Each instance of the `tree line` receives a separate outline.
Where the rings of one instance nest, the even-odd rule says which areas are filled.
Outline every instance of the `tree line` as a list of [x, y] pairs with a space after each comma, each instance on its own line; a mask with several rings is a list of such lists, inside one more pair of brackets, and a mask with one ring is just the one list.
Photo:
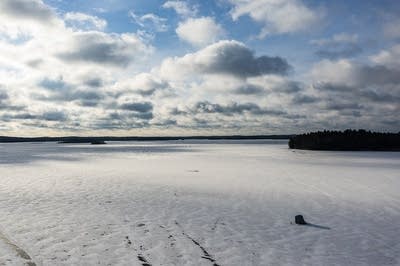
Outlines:
[[344, 131], [321, 131], [292, 136], [289, 140], [289, 148], [294, 149], [321, 150], [347, 150], [364, 151], [368, 150], [375, 151], [400, 151], [400, 132], [396, 133], [387, 133], [373, 132], [361, 129], [359, 130], [354, 130], [348, 129]]
[[223, 135], [219, 136], [124, 136], [120, 137], [112, 136], [80, 137], [82, 136], [58, 137], [20, 137], [0, 136], [0, 143], [21, 142], [49, 142], [72, 143], [90, 143], [94, 142], [117, 141], [157, 141], [180, 140], [252, 140], [275, 139], [277, 140], [282, 139], [288, 139], [293, 135], [228, 135], [222, 136]]

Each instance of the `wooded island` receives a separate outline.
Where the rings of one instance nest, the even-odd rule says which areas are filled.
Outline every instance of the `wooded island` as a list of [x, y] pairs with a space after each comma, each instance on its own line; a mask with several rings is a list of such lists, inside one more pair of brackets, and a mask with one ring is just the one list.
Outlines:
[[400, 151], [400, 133], [383, 133], [367, 131], [362, 129], [358, 130], [353, 130], [349, 129], [344, 131], [321, 131], [315, 132], [292, 136], [289, 141], [289, 148], [294, 149], [320, 150], [355, 151]]

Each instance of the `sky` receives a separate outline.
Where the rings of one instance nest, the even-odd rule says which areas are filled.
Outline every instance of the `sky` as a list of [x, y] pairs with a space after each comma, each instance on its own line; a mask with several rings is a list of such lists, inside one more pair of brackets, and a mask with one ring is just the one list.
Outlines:
[[93, 135], [144, 135], [292, 134], [320, 130], [340, 130], [348, 128], [400, 132], [400, 2], [396, 0], [201, 0], [171, 1], [161, 0], [0, 0], [0, 135], [28, 136]]

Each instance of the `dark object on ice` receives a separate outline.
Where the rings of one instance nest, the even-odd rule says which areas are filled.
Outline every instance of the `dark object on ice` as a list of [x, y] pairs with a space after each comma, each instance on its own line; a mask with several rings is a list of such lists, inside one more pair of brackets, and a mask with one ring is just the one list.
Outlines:
[[295, 223], [300, 225], [304, 225], [308, 224], [304, 219], [302, 215], [296, 215], [295, 218]]
[[93, 140], [95, 141], [91, 141], [91, 145], [102, 145], [106, 144], [106, 142], [101, 140]]
[[[296, 215], [295, 218], [295, 224], [302, 225], [307, 225], [305, 226], [321, 229], [329, 230], [332, 228], [325, 226], [318, 225], [310, 223], [309, 223], [305, 221], [303, 216], [301, 215]], [[291, 223], [292, 225], [292, 222]]]
[[293, 136], [290, 139], [288, 144], [290, 149], [320, 150], [351, 151], [400, 151], [400, 132], [396, 133], [381, 133], [368, 131], [360, 129], [361, 130], [351, 130], [349, 129], [344, 131], [323, 131], [315, 132]]

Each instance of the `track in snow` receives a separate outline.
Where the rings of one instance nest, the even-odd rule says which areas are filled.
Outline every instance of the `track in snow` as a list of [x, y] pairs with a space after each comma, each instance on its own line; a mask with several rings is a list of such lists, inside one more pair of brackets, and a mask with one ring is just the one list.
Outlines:
[[29, 266], [36, 266], [32, 259], [25, 250], [24, 250], [16, 244], [14, 243], [1, 232], [0, 233], [0, 239], [12, 249], [19, 257], [23, 259], [25, 264]]

